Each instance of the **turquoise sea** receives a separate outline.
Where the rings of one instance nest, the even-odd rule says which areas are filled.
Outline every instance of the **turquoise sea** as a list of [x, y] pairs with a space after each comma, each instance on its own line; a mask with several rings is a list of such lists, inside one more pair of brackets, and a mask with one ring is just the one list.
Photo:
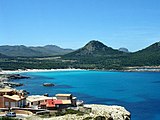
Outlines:
[[[34, 72], [22, 73], [22, 75], [30, 76], [32, 79], [24, 79], [16, 81], [24, 84], [25, 85], [17, 88], [18, 89], [24, 89], [30, 92], [30, 94], [38, 94], [43, 95], [41, 94], [48, 93], [51, 97], [57, 93], [71, 93], [79, 99], [85, 101], [85, 103], [105, 104], [108, 105], [119, 105], [124, 106], [127, 110], [131, 112], [131, 120], [160, 120], [160, 73], [152, 72], [122, 72], [88, 71], [62, 71], [60, 72]], [[46, 82], [53, 83], [57, 86], [51, 87], [44, 87], [42, 84]]]

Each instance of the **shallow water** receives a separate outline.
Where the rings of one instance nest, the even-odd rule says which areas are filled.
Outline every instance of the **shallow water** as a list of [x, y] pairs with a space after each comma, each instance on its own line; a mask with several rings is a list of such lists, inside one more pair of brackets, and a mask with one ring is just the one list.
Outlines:
[[[160, 73], [152, 72], [111, 72], [89, 71], [66, 71], [62, 72], [33, 72], [23, 73], [23, 75], [31, 76], [31, 79], [24, 79], [16, 81], [24, 84], [25, 85], [17, 88], [18, 89], [24, 89], [30, 92], [30, 94], [41, 94], [48, 93], [51, 97], [57, 93], [72, 93], [80, 99], [85, 101], [85, 103], [107, 104], [111, 105], [115, 104], [124, 106], [128, 110], [130, 111], [132, 116], [131, 119], [134, 120], [160, 120]], [[44, 87], [42, 84], [46, 82], [53, 83], [57, 86], [51, 87]]]

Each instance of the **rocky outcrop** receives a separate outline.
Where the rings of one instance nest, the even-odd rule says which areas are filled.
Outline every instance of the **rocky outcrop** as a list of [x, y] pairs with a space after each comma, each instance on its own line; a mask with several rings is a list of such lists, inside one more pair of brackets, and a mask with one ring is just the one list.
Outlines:
[[129, 50], [126, 48], [120, 48], [117, 50], [127, 53], [129, 53]]
[[0, 74], [0, 81], [5, 81], [15, 79], [27, 79], [31, 77], [25, 76], [23, 76], [19, 74]]
[[13, 82], [9, 82], [10, 80], [19, 79], [26, 79], [31, 78], [26, 76], [22, 76], [19, 74], [0, 74], [0, 88], [5, 88], [6, 86], [9, 87], [16, 87], [21, 86], [24, 84]]
[[108, 119], [112, 120], [110, 119], [117, 120], [130, 120], [130, 112], [129, 112], [123, 107], [119, 106], [115, 106], [99, 105], [94, 104], [90, 105], [85, 105], [85, 107], [89, 107], [92, 108], [92, 112], [90, 113], [92, 113], [94, 118], [97, 116], [103, 116], [107, 119], [106, 120]]
[[[84, 109], [85, 107], [87, 108], [91, 108], [91, 112], [89, 114], [88, 112], [84, 114], [69, 114], [62, 116], [47, 118], [43, 118], [43, 119], [43, 120], [125, 120], [130, 120], [130, 112], [127, 111], [124, 107], [118, 106], [111, 106], [103, 105], [91, 104], [87, 104], [89, 105], [84, 105]], [[28, 119], [30, 120], [35, 119], [34, 117], [36, 117], [37, 120], [42, 120], [40, 117], [36, 116], [34, 116]]]
[[7, 74], [7, 78], [10, 79], [26, 79], [30, 78], [30, 77], [19, 75], [21, 74]]

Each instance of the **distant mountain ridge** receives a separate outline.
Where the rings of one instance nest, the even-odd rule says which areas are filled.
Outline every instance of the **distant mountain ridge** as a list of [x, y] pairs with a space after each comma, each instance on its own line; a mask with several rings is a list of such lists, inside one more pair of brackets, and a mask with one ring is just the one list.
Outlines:
[[64, 49], [59, 47], [55, 45], [47, 45], [43, 47], [44, 46], [36, 47], [29, 47], [22, 45], [8, 46], [10, 45], [3, 45], [5, 46], [0, 46], [0, 53], [6, 56], [16, 57], [20, 56], [21, 57], [37, 57], [48, 56], [59, 55], [63, 55], [73, 51], [72, 49]]
[[33, 50], [39, 51], [46, 54], [51, 55], [62, 55], [75, 51], [71, 49], [65, 49], [55, 45], [45, 45], [47, 46], [39, 47], [28, 47], [31, 48]]
[[61, 55], [62, 59], [69, 60], [76, 60], [78, 64], [87, 64], [89, 67], [89, 64], [94, 64], [93, 67], [97, 65], [98, 64], [102, 64], [103, 67], [109, 65], [110, 69], [113, 65], [116, 66], [140, 66], [149, 65], [147, 66], [154, 65], [160, 65], [160, 42], [157, 42], [143, 49], [136, 52], [129, 53], [126, 51], [128, 50], [123, 48], [123, 51], [120, 51], [107, 46], [101, 42], [96, 40], [91, 40], [93, 41], [88, 42], [85, 46], [79, 49], [74, 51], [71, 49], [64, 49], [59, 47], [55, 45], [50, 45], [34, 47], [27, 47], [23, 45], [11, 46], [5, 45], [7, 46], [0, 46], [0, 58], [15, 57], [43, 57], [48, 56]]
[[[62, 49], [57, 46], [53, 45], [49, 45], [42, 47], [41, 46], [37, 47], [27, 47], [22, 45], [20, 46], [0, 46], [0, 55], [1, 61], [0, 68], [3, 69], [13, 70], [18, 69], [50, 69], [58, 69], [71, 68], [92, 69], [114, 70], [123, 70], [127, 69], [131, 67], [135, 67], [140, 66], [140, 67], [151, 66], [160, 66], [160, 42], [157, 42], [143, 49], [136, 52], [130, 52], [120, 51], [107, 46], [101, 42], [99, 41], [93, 40], [89, 42], [85, 45], [85, 46], [79, 49], [72, 52], [72, 50], [68, 49]], [[58, 55], [62, 54], [64, 55], [53, 57], [53, 53], [54, 55]], [[65, 50], [70, 53], [64, 54]], [[33, 56], [36, 57], [43, 57], [41, 58], [33, 58]], [[21, 57], [15, 57], [16, 56], [23, 56]], [[14, 56], [14, 57], [10, 57], [10, 56]]]

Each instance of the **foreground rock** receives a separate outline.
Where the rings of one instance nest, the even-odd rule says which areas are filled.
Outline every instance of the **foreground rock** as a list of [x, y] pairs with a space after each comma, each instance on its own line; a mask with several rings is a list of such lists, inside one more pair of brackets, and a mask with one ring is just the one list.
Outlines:
[[36, 120], [34, 119], [39, 120], [130, 120], [130, 112], [127, 111], [124, 107], [118, 106], [113, 106], [101, 105], [91, 104], [87, 104], [89, 105], [84, 105], [84, 109], [85, 107], [90, 108], [91, 108], [91, 112], [89, 113], [85, 113], [80, 115], [78, 114], [69, 114], [62, 116], [47, 118], [41, 118], [37, 116], [33, 116], [27, 119], [30, 120]]

